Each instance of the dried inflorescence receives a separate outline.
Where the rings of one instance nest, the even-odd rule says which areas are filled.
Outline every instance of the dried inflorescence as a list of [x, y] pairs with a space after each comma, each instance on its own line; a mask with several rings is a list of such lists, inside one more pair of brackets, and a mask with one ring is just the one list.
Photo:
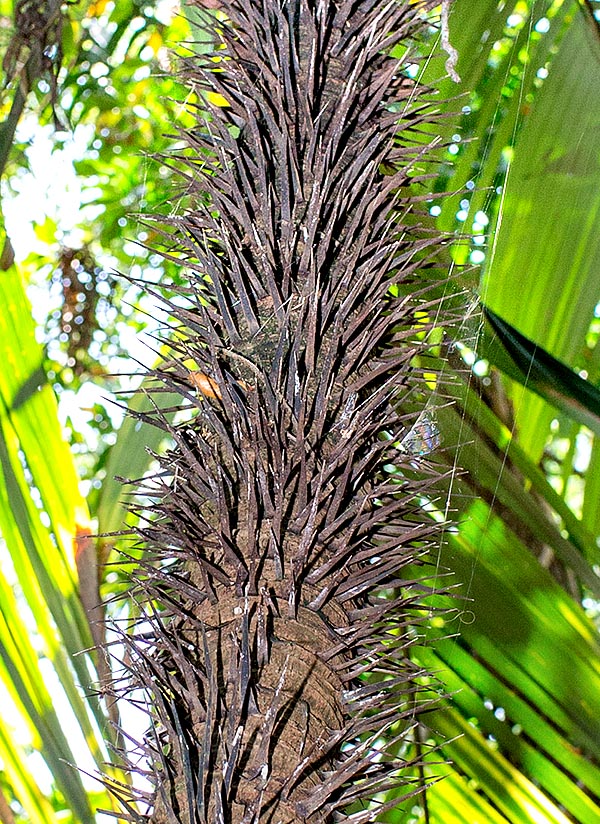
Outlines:
[[421, 510], [422, 499], [435, 494], [436, 467], [397, 446], [412, 424], [402, 404], [424, 389], [416, 358], [424, 349], [427, 330], [439, 322], [441, 273], [433, 261], [441, 239], [418, 218], [419, 164], [430, 152], [432, 106], [401, 55], [424, 25], [421, 5], [403, 0], [223, 0], [214, 28], [214, 54], [191, 56], [184, 64], [186, 81], [198, 98], [196, 126], [184, 134], [188, 149], [177, 161], [185, 182], [185, 212], [160, 220], [170, 256], [183, 261], [188, 281], [166, 305], [175, 322], [169, 355], [155, 375], [160, 390], [181, 394], [180, 423], [169, 424], [161, 411], [151, 418], [170, 433], [175, 445], [160, 461], [162, 469], [142, 491], [152, 500], [138, 533], [147, 550], [134, 584], [143, 618], [127, 642], [131, 692], [142, 687], [149, 699], [151, 727], [144, 746], [156, 791], [149, 817], [152, 822], [327, 822], [336, 820], [371, 821], [380, 809], [368, 801], [387, 789], [416, 790], [401, 773], [411, 762], [400, 758], [414, 728], [421, 672], [410, 660], [428, 592], [418, 565], [443, 528]]

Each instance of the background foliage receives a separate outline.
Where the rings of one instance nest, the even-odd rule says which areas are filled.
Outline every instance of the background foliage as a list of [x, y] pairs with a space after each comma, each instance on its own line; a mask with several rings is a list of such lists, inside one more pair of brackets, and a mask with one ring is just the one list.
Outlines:
[[[426, 81], [437, 84], [450, 116], [429, 211], [454, 241], [449, 267], [464, 287], [471, 307], [459, 339], [445, 342], [437, 412], [427, 420], [442, 442], [431, 459], [464, 469], [448, 482], [456, 523], [437, 559], [438, 573], [454, 572], [461, 607], [451, 622], [432, 621], [431, 643], [421, 656], [451, 696], [418, 732], [415, 747], [442, 740], [449, 766], [432, 756], [430, 775], [448, 775], [420, 797], [386, 815], [393, 822], [596, 822], [600, 816], [598, 561], [600, 457], [593, 431], [538, 394], [531, 375], [526, 388], [477, 308], [478, 296], [499, 316], [589, 381], [598, 385], [598, 246], [596, 229], [600, 168], [597, 140], [600, 85], [600, 3], [571, 0], [455, 0], [450, 18], [451, 41], [459, 52], [460, 86], [443, 77], [446, 56], [439, 48], [439, 30], [432, 25]], [[70, 5], [0, 2], [4, 81], [0, 96], [3, 230], [0, 282], [0, 534], [0, 668], [2, 705], [14, 708], [0, 717], [0, 821], [94, 821], [112, 802], [100, 785], [68, 766], [74, 762], [91, 773], [103, 769], [116, 715], [101, 695], [108, 662], [87, 650], [99, 637], [99, 584], [105, 601], [122, 588], [118, 566], [106, 566], [112, 541], [88, 536], [121, 530], [124, 516], [114, 475], [142, 476], [151, 461], [145, 447], [159, 449], [156, 435], [123, 418], [111, 400], [131, 389], [132, 355], [151, 363], [152, 351], [139, 345], [140, 331], [157, 325], [152, 298], [140, 295], [134, 279], [142, 273], [159, 281], [164, 266], [149, 249], [160, 240], [136, 221], [135, 213], [163, 211], [170, 176], [155, 173], [151, 153], [177, 150], [177, 127], [187, 122], [183, 94], [174, 79], [171, 47], [190, 39], [188, 21], [167, 2], [74, 3]], [[40, 5], [49, 18], [42, 26], [47, 42], [37, 53], [27, 32]], [[427, 500], [432, 517], [443, 517], [447, 503]], [[61, 181], [41, 170], [55, 164], [65, 172]], [[443, 405], [446, 394], [456, 399], [455, 408]]]

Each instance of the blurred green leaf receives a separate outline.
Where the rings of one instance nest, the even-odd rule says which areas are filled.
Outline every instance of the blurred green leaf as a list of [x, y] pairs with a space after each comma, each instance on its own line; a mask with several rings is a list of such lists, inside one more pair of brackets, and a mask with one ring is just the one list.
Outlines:
[[[509, 323], [561, 361], [577, 369], [586, 366], [580, 361], [583, 342], [600, 295], [597, 273], [600, 262], [600, 245], [595, 227], [600, 201], [600, 166], [596, 147], [600, 106], [600, 42], [594, 35], [589, 23], [575, 4], [571, 12], [572, 21], [550, 63], [548, 75], [536, 94], [535, 104], [525, 113], [508, 174], [492, 255], [486, 267], [481, 292], [487, 306]], [[540, 455], [554, 411], [540, 400], [526, 393], [520, 400], [515, 412], [521, 441], [534, 454]]]
[[[125, 490], [122, 479], [136, 480], [143, 477], [147, 471], [152, 460], [152, 451], [157, 452], [166, 437], [163, 430], [146, 422], [140, 417], [156, 411], [157, 396], [153, 395], [152, 401], [144, 392], [142, 384], [141, 390], [135, 394], [128, 408], [130, 413], [124, 420], [119, 430], [115, 444], [111, 448], [105, 468], [106, 476], [101, 489], [96, 512], [100, 534], [115, 532], [124, 528], [127, 511], [124, 496]], [[165, 410], [166, 420], [172, 419], [173, 413], [168, 411], [171, 407], [179, 405], [180, 397], [171, 393], [164, 393], [161, 397], [161, 408]]]
[[[0, 371], [0, 531], [10, 555], [25, 599], [41, 643], [42, 654], [53, 667], [99, 768], [105, 763], [106, 749], [98, 735], [98, 726], [105, 728], [105, 717], [95, 693], [89, 692], [85, 702], [79, 690], [81, 685], [90, 688], [90, 668], [82, 651], [92, 646], [90, 629], [79, 598], [75, 565], [76, 540], [82, 529], [89, 529], [89, 519], [67, 444], [62, 439], [54, 394], [46, 381], [35, 380], [27, 393], [22, 392], [33, 374], [38, 374], [43, 351], [35, 339], [31, 309], [15, 266], [0, 277], [0, 304], [6, 310], [0, 313], [0, 358], [6, 367]], [[77, 762], [53, 709], [54, 701], [47, 691], [30, 638], [31, 627], [25, 627], [19, 616], [20, 608], [5, 580], [0, 575], [0, 657], [3, 663], [3, 680], [40, 743], [46, 761], [79, 821], [92, 821], [91, 809], [79, 775], [69, 764]], [[38, 506], [31, 497], [31, 489], [36, 491]], [[37, 796], [28, 792], [32, 804]]]
[[[530, 389], [580, 423], [587, 426], [600, 436], [600, 391], [524, 335], [482, 304], [484, 318], [489, 322], [495, 336], [512, 361], [512, 376], [516, 375], [518, 380]], [[480, 347], [480, 351], [494, 362], [494, 342], [487, 348]]]

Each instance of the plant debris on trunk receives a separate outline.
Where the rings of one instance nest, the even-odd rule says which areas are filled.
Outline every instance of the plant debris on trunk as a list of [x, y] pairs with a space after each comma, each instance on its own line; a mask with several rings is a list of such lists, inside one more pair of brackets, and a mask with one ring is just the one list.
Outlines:
[[[149, 773], [155, 793], [120, 791], [130, 819], [158, 824], [370, 821], [401, 796], [421, 792], [419, 751], [410, 747], [418, 715], [429, 699], [419, 696], [422, 673], [409, 657], [429, 617], [426, 552], [440, 541], [444, 526], [425, 513], [422, 501], [434, 498], [439, 472], [424, 453], [437, 446], [437, 433], [413, 400], [430, 396], [418, 358], [428, 348], [427, 332], [441, 325], [444, 272], [435, 261], [442, 240], [419, 211], [427, 195], [427, 167], [435, 138], [433, 95], [413, 77], [413, 44], [427, 25], [423, 11], [435, 4], [373, 0], [223, 0], [214, 14], [214, 52], [186, 58], [183, 71], [197, 115], [195, 126], [183, 135], [188, 148], [177, 159], [184, 182], [185, 208], [155, 222], [165, 241], [164, 255], [181, 262], [184, 284], [173, 285], [164, 305], [174, 320], [164, 364], [153, 372], [157, 392], [179, 392], [182, 401], [173, 424], [159, 408], [150, 418], [170, 435], [174, 445], [160, 461], [161, 470], [140, 488], [149, 501], [137, 533], [146, 552], [131, 585], [141, 614], [128, 636], [123, 696], [138, 703], [144, 690], [150, 730], [138, 749], [138, 772]], [[148, 801], [146, 812], [133, 804], [135, 798]]]

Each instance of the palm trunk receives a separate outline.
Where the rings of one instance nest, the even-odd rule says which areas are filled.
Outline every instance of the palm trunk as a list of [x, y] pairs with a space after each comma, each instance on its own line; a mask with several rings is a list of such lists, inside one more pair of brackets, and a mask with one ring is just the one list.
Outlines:
[[[223, 0], [213, 56], [191, 56], [184, 65], [188, 87], [199, 96], [196, 126], [184, 134], [185, 212], [159, 221], [170, 246], [163, 254], [181, 260], [186, 284], [169, 286], [173, 299], [164, 301], [174, 321], [169, 358], [155, 374], [161, 389], [182, 394], [180, 422], [172, 427], [157, 413], [154, 419], [175, 441], [145, 493], [153, 500], [138, 531], [147, 552], [134, 582], [144, 617], [129, 640], [132, 680], [124, 691], [144, 688], [152, 727], [142, 749], [151, 762], [155, 791], [149, 820], [158, 822], [328, 822], [336, 820], [371, 821], [389, 802], [369, 803], [379, 792], [419, 793], [419, 757], [410, 746], [420, 705], [420, 672], [409, 660], [429, 614], [423, 559], [443, 529], [422, 511], [422, 499], [434, 495], [437, 475], [411, 429], [418, 413], [407, 414], [402, 404], [427, 395], [417, 356], [427, 348], [426, 332], [439, 322], [441, 272], [432, 261], [441, 239], [422, 224], [416, 190], [430, 150], [431, 104], [400, 56], [424, 27], [423, 4], [369, 0]], [[130, 807], [133, 820], [147, 820]]]

